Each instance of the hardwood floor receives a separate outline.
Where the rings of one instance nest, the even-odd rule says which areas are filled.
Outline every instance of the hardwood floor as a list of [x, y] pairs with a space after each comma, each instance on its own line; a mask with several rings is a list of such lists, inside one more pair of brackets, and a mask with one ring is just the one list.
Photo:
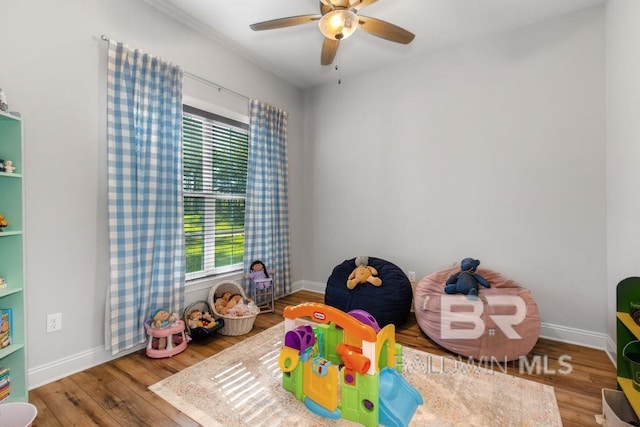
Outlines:
[[[204, 343], [193, 343], [183, 352], [171, 358], [161, 359], [149, 359], [142, 350], [29, 391], [30, 402], [38, 407], [38, 415], [33, 425], [37, 427], [52, 426], [198, 426], [195, 422], [149, 391], [147, 387], [248, 337], [256, 334], [282, 321], [282, 311], [285, 306], [306, 302], [323, 302], [323, 295], [306, 291], [301, 291], [276, 301], [276, 313], [258, 315], [254, 328], [249, 334], [239, 337], [230, 337], [218, 335]], [[614, 366], [603, 351], [548, 340], [540, 339], [530, 355], [547, 356], [546, 372], [538, 374], [520, 373], [517, 367], [507, 369], [507, 373], [554, 386], [564, 426], [596, 426], [594, 415], [602, 413], [601, 388], [616, 388], [616, 372]], [[438, 355], [451, 355], [431, 342], [422, 332], [411, 313], [409, 320], [396, 331], [396, 339], [402, 345], [419, 349]], [[569, 355], [572, 371], [568, 374], [553, 374], [553, 370], [566, 372], [566, 360], [561, 359], [563, 355]], [[425, 405], [430, 400], [426, 396]]]

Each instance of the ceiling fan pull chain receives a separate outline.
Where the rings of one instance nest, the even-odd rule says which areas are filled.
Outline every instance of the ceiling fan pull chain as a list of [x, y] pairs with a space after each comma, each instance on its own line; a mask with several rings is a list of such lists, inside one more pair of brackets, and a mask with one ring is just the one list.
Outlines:
[[342, 84], [341, 83], [340, 65], [341, 53], [339, 50], [337, 53], [336, 51], [335, 64], [335, 68], [337, 75], [338, 79], [337, 80], [338, 85]]

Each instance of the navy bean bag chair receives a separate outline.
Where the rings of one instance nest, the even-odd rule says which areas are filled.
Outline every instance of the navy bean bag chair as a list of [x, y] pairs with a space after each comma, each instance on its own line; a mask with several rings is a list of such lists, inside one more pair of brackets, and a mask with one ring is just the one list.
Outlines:
[[348, 289], [347, 282], [349, 276], [356, 267], [355, 258], [347, 260], [336, 266], [328, 279], [325, 294], [325, 304], [332, 306], [346, 312], [356, 309], [364, 310], [372, 315], [380, 327], [393, 323], [396, 327], [402, 325], [406, 320], [410, 312], [412, 303], [412, 289], [409, 279], [401, 269], [393, 263], [379, 258], [368, 257], [368, 265], [376, 269], [379, 277], [382, 281], [382, 285], [378, 287], [368, 283], [360, 283], [353, 289]]

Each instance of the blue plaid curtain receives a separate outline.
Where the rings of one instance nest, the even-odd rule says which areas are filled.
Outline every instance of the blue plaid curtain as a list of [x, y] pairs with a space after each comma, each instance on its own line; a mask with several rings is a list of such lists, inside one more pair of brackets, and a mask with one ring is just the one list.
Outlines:
[[107, 301], [107, 345], [114, 354], [144, 342], [146, 338], [144, 323], [154, 309], [162, 308], [172, 312], [179, 312], [183, 304], [185, 266], [183, 216], [182, 171], [182, 70], [138, 50], [131, 50], [125, 45], [111, 41], [108, 50], [108, 137], [108, 193], [111, 278]]
[[278, 297], [291, 291], [290, 276], [289, 230], [288, 211], [288, 187], [287, 140], [287, 112], [259, 101], [252, 100], [250, 104], [250, 132], [246, 203], [245, 208], [245, 225], [244, 268], [247, 272], [252, 261], [260, 258], [269, 270], [275, 270], [275, 290]]

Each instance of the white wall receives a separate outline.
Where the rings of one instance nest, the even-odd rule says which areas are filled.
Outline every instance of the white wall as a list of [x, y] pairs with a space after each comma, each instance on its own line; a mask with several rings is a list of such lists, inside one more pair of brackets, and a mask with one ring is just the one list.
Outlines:
[[307, 234], [304, 278], [323, 284], [335, 264], [360, 254], [385, 258], [421, 277], [470, 255], [481, 260], [482, 266], [500, 271], [530, 289], [538, 304], [548, 337], [560, 337], [564, 331], [574, 338], [590, 334], [603, 339], [607, 324], [606, 295], [606, 257], [604, 8], [598, 7], [430, 54], [418, 60], [350, 78], [305, 93], [305, 212], [303, 224]]
[[637, 164], [640, 157], [640, 120], [638, 120], [640, 109], [640, 52], [637, 47], [640, 36], [640, 2], [633, 0], [608, 0], [606, 11], [607, 91], [607, 197], [608, 269], [607, 280], [609, 300], [608, 309], [608, 334], [614, 342], [616, 334], [615, 324], [616, 296], [616, 284], [625, 277], [640, 275], [640, 169]]
[[[108, 281], [108, 246], [106, 212], [105, 77], [105, 42], [99, 40], [101, 33], [179, 65], [187, 71], [251, 97], [266, 101], [289, 111], [289, 152], [290, 156], [293, 278], [299, 281], [301, 272], [296, 267], [300, 235], [296, 233], [301, 203], [300, 165], [302, 132], [302, 94], [298, 89], [171, 19], [139, 0], [68, 0], [64, 1], [26, 0], [2, 3], [2, 36], [0, 40], [0, 85], [6, 92], [10, 109], [23, 112], [25, 129], [26, 243], [26, 263], [28, 311], [28, 359], [30, 386], [35, 386], [105, 360], [111, 355], [103, 351], [105, 294]], [[185, 93], [246, 114], [246, 103], [185, 79]], [[63, 331], [45, 335], [45, 315], [57, 312], [63, 313]], [[207, 296], [203, 291], [187, 298]]]

